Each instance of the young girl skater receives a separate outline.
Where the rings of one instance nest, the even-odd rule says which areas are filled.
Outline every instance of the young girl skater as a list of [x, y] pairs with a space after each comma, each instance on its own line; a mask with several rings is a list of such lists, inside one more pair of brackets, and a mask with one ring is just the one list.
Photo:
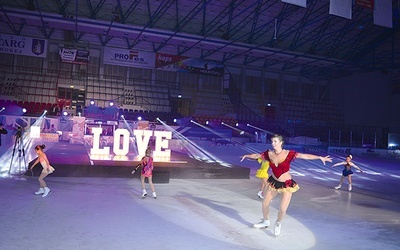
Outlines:
[[43, 144], [44, 145], [39, 145], [35, 146], [35, 150], [38, 156], [36, 160], [30, 168], [31, 172], [35, 166], [40, 162], [41, 166], [42, 165], [43, 169], [38, 179], [40, 186], [39, 190], [35, 192], [35, 194], [40, 195], [41, 193], [43, 198], [49, 195], [51, 191], [47, 186], [45, 181], [44, 180], [45, 177], [50, 174], [54, 172], [55, 170], [50, 164], [46, 155], [43, 151], [44, 148], [45, 150], [45, 145]]
[[257, 161], [261, 164], [260, 168], [256, 171], [256, 175], [255, 176], [261, 180], [260, 190], [259, 191], [257, 195], [260, 199], [264, 199], [264, 195], [266, 190], [269, 174], [268, 173], [269, 166], [269, 162], [262, 159], [263, 158], [258, 158]]
[[348, 155], [345, 161], [340, 162], [333, 165], [331, 166], [333, 167], [341, 165], [344, 165], [344, 169], [343, 169], [341, 178], [338, 186], [335, 187], [335, 189], [340, 189], [344, 179], [346, 176], [348, 179], [348, 190], [351, 191], [352, 189], [352, 177], [353, 171], [350, 169], [353, 167], [357, 169], [362, 173], [364, 172], [350, 160], [352, 160], [352, 155]]
[[152, 151], [150, 147], [148, 147], [145, 152], [145, 156], [142, 158], [140, 163], [130, 174], [134, 174], [139, 167], [142, 167], [141, 174], [142, 198], [143, 199], [147, 197], [147, 192], [145, 186], [145, 179], [147, 176], [149, 184], [152, 191], [152, 196], [155, 200], [157, 197], [152, 179], [152, 172], [154, 167], [153, 164], [153, 158], [151, 157]]

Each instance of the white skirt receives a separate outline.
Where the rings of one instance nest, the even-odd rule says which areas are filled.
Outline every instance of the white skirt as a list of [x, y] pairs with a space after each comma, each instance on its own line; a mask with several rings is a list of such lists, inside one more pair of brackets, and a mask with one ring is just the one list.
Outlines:
[[55, 167], [54, 169], [51, 165], [49, 168], [49, 171], [46, 170], [48, 169], [43, 168], [42, 172], [41, 173], [51, 174], [52, 173], [55, 171]]

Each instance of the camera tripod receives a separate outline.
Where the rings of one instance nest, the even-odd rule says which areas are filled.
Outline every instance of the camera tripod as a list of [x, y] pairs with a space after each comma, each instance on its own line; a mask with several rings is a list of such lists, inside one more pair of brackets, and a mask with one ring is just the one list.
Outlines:
[[[24, 174], [27, 170], [26, 166], [25, 151], [23, 142], [22, 133], [21, 131], [18, 131], [15, 136], [15, 141], [12, 154], [9, 171], [8, 175], [9, 174], [10, 176], [12, 165], [13, 167], [13, 162], [16, 149], [18, 152], [18, 168], [17, 170], [19, 174]], [[24, 163], [24, 164], [22, 167], [21, 164], [22, 160]], [[20, 158], [22, 157], [23, 159]]]

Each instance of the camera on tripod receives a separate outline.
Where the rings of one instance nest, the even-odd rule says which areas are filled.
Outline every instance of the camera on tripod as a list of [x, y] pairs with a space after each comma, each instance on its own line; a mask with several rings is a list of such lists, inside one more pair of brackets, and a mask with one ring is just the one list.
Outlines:
[[17, 131], [15, 135], [17, 138], [21, 138], [22, 137], [22, 133], [23, 133], [22, 127], [18, 126], [17, 129]]
[[[21, 173], [25, 173], [27, 168], [25, 156], [25, 152], [23, 142], [23, 138], [22, 138], [24, 130], [23, 129], [21, 126], [17, 126], [16, 129], [15, 137], [15, 141], [12, 154], [10, 166], [9, 171], [9, 176], [11, 173], [11, 169], [13, 165], [13, 162], [16, 149], [18, 153], [18, 161], [19, 167], [15, 169]], [[21, 165], [21, 164], [23, 160], [24, 165], [25, 166]]]

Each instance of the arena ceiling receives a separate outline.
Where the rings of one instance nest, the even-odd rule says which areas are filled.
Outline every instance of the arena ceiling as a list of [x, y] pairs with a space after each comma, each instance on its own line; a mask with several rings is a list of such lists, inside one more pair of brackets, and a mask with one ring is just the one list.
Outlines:
[[399, 0], [392, 0], [393, 20], [393, 29], [373, 24], [373, 10], [353, 5], [351, 20], [329, 14], [329, 0], [308, 0], [306, 8], [284, 3], [280, 0], [60, 0], [49, 1], [27, 0], [0, 1], [0, 27], [7, 27], [5, 33], [20, 35], [24, 35], [26, 30], [33, 30], [48, 39], [52, 39], [57, 30], [69, 31], [73, 36], [73, 44], [77, 44], [89, 37], [96, 43], [106, 46], [115, 46], [148, 51], [168, 53], [219, 61], [226, 65], [238, 64], [297, 73], [312, 80], [332, 79], [349, 75], [378, 70], [388, 71], [400, 68], [400, 29]]

